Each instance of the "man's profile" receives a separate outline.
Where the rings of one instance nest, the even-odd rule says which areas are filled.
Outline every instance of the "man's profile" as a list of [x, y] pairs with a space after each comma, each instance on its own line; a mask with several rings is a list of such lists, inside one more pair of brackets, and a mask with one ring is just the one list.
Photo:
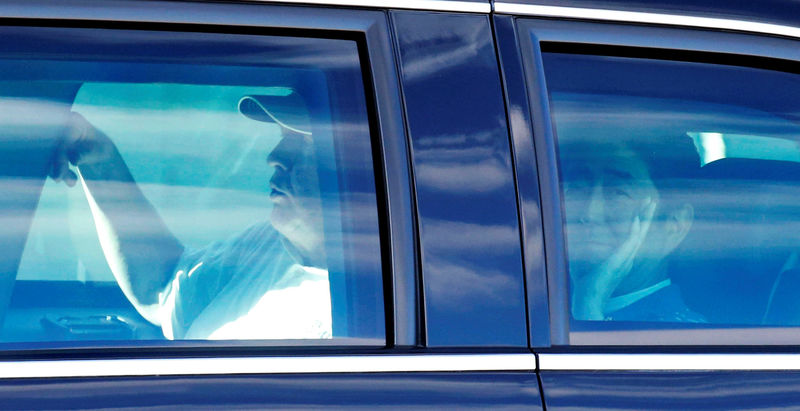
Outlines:
[[[565, 141], [560, 147], [570, 275], [572, 317], [579, 320], [683, 321], [700, 322], [703, 318], [688, 309], [684, 304], [676, 287], [671, 281], [667, 262], [669, 257], [685, 238], [693, 223], [693, 206], [672, 196], [668, 185], [657, 174], [664, 171], [658, 167], [676, 167], [668, 161], [653, 164], [635, 146], [621, 142], [595, 141]], [[691, 163], [688, 168], [700, 166]]]
[[331, 338], [331, 307], [318, 174], [309, 116], [300, 97], [293, 93], [286, 96], [245, 96], [239, 102], [239, 112], [253, 120], [278, 124], [281, 130], [281, 141], [264, 159], [275, 170], [268, 182], [265, 175], [264, 184], [273, 205], [272, 212], [241, 233], [194, 250], [186, 248], [169, 230], [155, 209], [144, 196], [112, 140], [77, 113], [73, 113], [66, 137], [55, 154], [50, 176], [71, 186], [80, 181], [88, 200], [105, 258], [124, 294], [147, 320], [161, 327], [166, 337], [172, 339], [286, 339]]

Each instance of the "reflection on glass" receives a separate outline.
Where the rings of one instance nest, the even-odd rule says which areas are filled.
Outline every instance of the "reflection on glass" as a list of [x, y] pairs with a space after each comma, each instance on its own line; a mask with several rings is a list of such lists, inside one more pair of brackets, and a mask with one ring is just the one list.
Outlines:
[[[658, 326], [763, 325], [800, 325], [800, 305], [793, 296], [800, 293], [798, 246], [800, 234], [800, 100], [780, 97], [800, 93], [800, 76], [781, 72], [695, 63], [552, 53], [543, 54], [558, 145], [558, 156], [566, 233], [572, 318], [574, 331], [598, 329], [590, 323], [633, 329]], [[781, 96], [775, 96], [776, 83]]]
[[[685, 238], [693, 223], [694, 213], [691, 203], [668, 197], [671, 193], [653, 167], [657, 167], [652, 155], [647, 157], [645, 147], [637, 147], [634, 142], [599, 142], [566, 133], [559, 137], [570, 268], [573, 317], [582, 320], [600, 320], [703, 321], [702, 317], [685, 306], [676, 287], [671, 281], [667, 259]], [[688, 166], [687, 171], [697, 167], [696, 163]], [[672, 151], [681, 147], [677, 143]]]
[[714, 161], [726, 158], [758, 159], [765, 160], [800, 162], [800, 144], [796, 141], [787, 139], [753, 135], [732, 134], [713, 132], [686, 132], [692, 139], [700, 156], [701, 166], [704, 166]]
[[[2, 342], [91, 341], [137, 339], [216, 339], [307, 340], [311, 343], [345, 337], [369, 344], [380, 344], [383, 335], [379, 241], [369, 133], [355, 45], [352, 41], [297, 40], [259, 36], [255, 42], [286, 44], [311, 51], [325, 42], [328, 55], [342, 54], [334, 75], [323, 61], [306, 68], [194, 65], [182, 65], [180, 59], [206, 51], [206, 35], [184, 38], [186, 54], [141, 57], [168, 64], [143, 63], [134, 71], [95, 58], [75, 56], [75, 62], [0, 59], [0, 66], [37, 66], [38, 70], [13, 72], [42, 77], [36, 81], [9, 78], [0, 83], [0, 106], [14, 107], [13, 116], [0, 116], [4, 139], [0, 145], [6, 163], [0, 175], [0, 186], [21, 188], [15, 201], [0, 200], [2, 218], [17, 220], [17, 229], [5, 232], [2, 268], [10, 280], [0, 286], [0, 318], [4, 317]], [[282, 47], [264, 47], [263, 61], [281, 66], [282, 58], [295, 58]], [[121, 31], [91, 38], [120, 42], [127, 34]], [[141, 32], [136, 41], [160, 40], [157, 33]]]
[[151, 323], [161, 326], [167, 338], [218, 339], [247, 338], [330, 338], [332, 333], [328, 275], [324, 247], [320, 191], [308, 115], [293, 118], [289, 115], [277, 117], [278, 110], [270, 111], [269, 107], [291, 106], [288, 111], [292, 113], [307, 112], [299, 97], [293, 93], [285, 96], [251, 95], [240, 99], [239, 109], [248, 119], [280, 124], [281, 139], [265, 159], [273, 169], [270, 181], [272, 208], [269, 220], [252, 226], [224, 241], [217, 242], [197, 250], [189, 250], [172, 233], [139, 188], [113, 141], [79, 114], [73, 113], [63, 139], [57, 150], [49, 177], [72, 186], [79, 181], [87, 198], [104, 256], [115, 278], [134, 307]]

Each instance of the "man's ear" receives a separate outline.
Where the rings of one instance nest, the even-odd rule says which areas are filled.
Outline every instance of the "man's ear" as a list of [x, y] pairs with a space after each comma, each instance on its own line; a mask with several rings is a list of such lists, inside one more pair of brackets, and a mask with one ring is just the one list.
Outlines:
[[666, 229], [666, 245], [671, 253], [684, 239], [688, 233], [692, 225], [694, 217], [694, 211], [692, 205], [685, 203], [676, 207], [668, 213], [665, 229]]

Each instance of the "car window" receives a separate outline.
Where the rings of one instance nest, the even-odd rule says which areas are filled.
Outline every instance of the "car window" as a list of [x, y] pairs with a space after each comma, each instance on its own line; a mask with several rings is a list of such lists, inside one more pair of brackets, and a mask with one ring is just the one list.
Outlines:
[[[799, 230], [800, 162], [800, 75], [780, 70], [687, 61], [660, 60], [655, 54], [646, 58], [567, 53], [553, 45], [542, 54], [555, 132], [568, 268], [571, 344], [696, 344], [700, 334], [704, 343], [724, 344], [737, 343], [735, 335], [754, 336], [762, 328], [800, 327], [800, 306], [794, 297], [800, 290]], [[734, 331], [726, 334], [701, 334], [710, 329]], [[772, 343], [763, 336], [754, 341]]]
[[2, 28], [4, 37], [16, 39], [0, 48], [0, 129], [5, 130], [0, 155], [10, 160], [0, 172], [4, 188], [14, 190], [14, 198], [3, 203], [2, 213], [16, 228], [6, 233], [3, 259], [6, 278], [2, 342], [28, 342], [187, 339], [301, 340], [313, 344], [345, 342], [382, 345], [384, 337], [380, 232], [367, 105], [356, 40], [275, 36], [56, 28]]

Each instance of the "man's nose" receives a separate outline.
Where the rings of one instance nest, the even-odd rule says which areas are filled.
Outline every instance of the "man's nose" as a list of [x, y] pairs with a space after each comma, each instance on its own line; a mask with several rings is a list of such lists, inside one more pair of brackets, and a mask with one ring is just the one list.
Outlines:
[[291, 170], [295, 160], [297, 148], [296, 148], [292, 138], [288, 136], [284, 136], [270, 153], [267, 157], [267, 163], [268, 165], [277, 169], [279, 168], [285, 171]]
[[588, 197], [585, 211], [583, 209], [581, 221], [583, 223], [597, 223], [602, 222], [605, 216], [605, 203], [603, 193], [603, 186], [599, 183], [595, 183], [587, 192]]

